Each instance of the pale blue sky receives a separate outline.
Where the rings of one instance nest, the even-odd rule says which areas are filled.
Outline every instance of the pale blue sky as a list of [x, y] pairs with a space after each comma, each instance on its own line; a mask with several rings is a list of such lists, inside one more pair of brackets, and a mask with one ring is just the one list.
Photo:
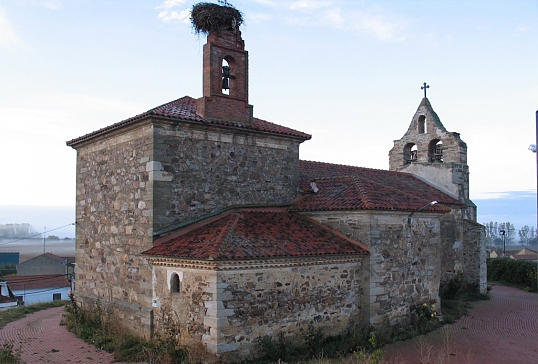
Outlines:
[[[230, 2], [245, 14], [245, 23], [242, 32], [250, 58], [250, 103], [254, 105], [254, 116], [313, 134], [313, 139], [301, 145], [301, 158], [306, 159], [384, 169], [388, 169], [388, 153], [394, 140], [402, 137], [423, 96], [420, 86], [427, 81], [429, 85], [428, 98], [447, 130], [459, 132], [468, 146], [472, 198], [480, 208], [480, 199], [505, 196], [507, 192], [536, 191], [536, 158], [526, 147], [535, 141], [535, 113], [538, 107], [538, 0], [436, 1], [375, 0], [369, 1], [322, 0], [318, 1], [243, 0]], [[0, 0], [0, 150], [1, 156], [0, 205], [42, 205], [75, 206], [75, 151], [65, 146], [66, 141], [137, 114], [185, 95], [200, 97], [202, 92], [202, 48], [206, 37], [194, 35], [184, 17], [195, 1], [111, 0]]]

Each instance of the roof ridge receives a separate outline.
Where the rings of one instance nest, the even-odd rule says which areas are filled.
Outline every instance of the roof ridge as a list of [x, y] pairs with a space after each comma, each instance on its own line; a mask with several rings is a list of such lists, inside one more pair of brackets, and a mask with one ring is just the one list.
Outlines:
[[[366, 194], [361, 190], [365, 187], [362, 186], [362, 180], [366, 180], [363, 178], [361, 178], [357, 176], [353, 176], [352, 178], [355, 184], [357, 192], [360, 196], [362, 202], [363, 201], [364, 205], [369, 209], [375, 208], [375, 206], [367, 194]], [[369, 181], [375, 183], [374, 181], [368, 180]]]
[[397, 175], [400, 174], [404, 174], [413, 176], [411, 173], [398, 171], [394, 171], [383, 169], [367, 167], [356, 166], [350, 165], [342, 164], [327, 162], [314, 161], [306, 160], [301, 160], [300, 158], [299, 162], [309, 163], [316, 164], [321, 164], [328, 165], [339, 166], [357, 169], [364, 170], [380, 171], [383, 172]]
[[219, 247], [216, 258], [218, 258], [223, 254], [229, 240], [231, 236], [234, 232], [238, 224], [239, 218], [243, 216], [242, 212], [234, 212], [228, 216], [228, 220], [223, 228], [221, 232], [215, 239], [215, 241]]

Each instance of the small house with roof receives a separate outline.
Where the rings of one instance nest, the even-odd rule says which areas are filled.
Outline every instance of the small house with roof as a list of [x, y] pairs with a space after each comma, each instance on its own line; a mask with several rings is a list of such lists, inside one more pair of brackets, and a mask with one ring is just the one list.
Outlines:
[[17, 265], [17, 276], [30, 275], [62, 274], [69, 276], [70, 277], [74, 276], [74, 257], [60, 257], [51, 253], [44, 253], [21, 263]]
[[49, 302], [57, 300], [67, 300], [72, 285], [64, 274], [42, 274], [38, 275], [12, 276], [5, 277], [6, 282], [16, 299], [25, 304], [33, 304], [43, 302]]
[[112, 303], [117, 315], [134, 332], [149, 337], [172, 321], [180, 325], [182, 342], [189, 344], [201, 343], [223, 361], [249, 359], [257, 355], [259, 337], [283, 335], [289, 340], [298, 342], [310, 324], [328, 334], [337, 334], [354, 325], [409, 321], [411, 306], [418, 302], [438, 301], [441, 284], [460, 272], [466, 280], [486, 290], [484, 228], [477, 224], [472, 202], [468, 199], [468, 170], [465, 145], [456, 133], [446, 132], [425, 96], [405, 135], [390, 152], [390, 171], [299, 160], [299, 146], [311, 138], [309, 134], [253, 117], [253, 106], [248, 103], [248, 56], [236, 17], [232, 17], [224, 27], [209, 31], [203, 53], [203, 96], [197, 99], [186, 96], [67, 142], [77, 153], [76, 297], [85, 306], [99, 300]]

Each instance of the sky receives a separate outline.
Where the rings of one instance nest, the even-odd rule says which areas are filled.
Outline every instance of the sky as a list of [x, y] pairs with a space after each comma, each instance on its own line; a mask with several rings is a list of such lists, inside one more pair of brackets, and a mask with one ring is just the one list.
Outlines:
[[[422, 83], [429, 83], [428, 98], [447, 130], [459, 132], [468, 146], [471, 198], [478, 206], [479, 222], [510, 220], [517, 227], [536, 224], [536, 156], [526, 148], [535, 142], [536, 112], [538, 105], [538, 0], [363, 0], [236, 0], [230, 2], [244, 14], [242, 33], [249, 56], [249, 101], [256, 117], [312, 134], [312, 140], [301, 144], [300, 159], [384, 169], [388, 169], [388, 153], [396, 139], [403, 137], [423, 96]], [[0, 216], [0, 223], [29, 222], [38, 227], [57, 227], [74, 222], [76, 154], [65, 142], [183, 96], [202, 97], [202, 49], [206, 37], [193, 33], [188, 17], [195, 0], [0, 0]], [[63, 216], [45, 212], [47, 207], [65, 209]], [[42, 207], [25, 216], [24, 209], [36, 205]], [[27, 217], [33, 221], [11, 221]]]

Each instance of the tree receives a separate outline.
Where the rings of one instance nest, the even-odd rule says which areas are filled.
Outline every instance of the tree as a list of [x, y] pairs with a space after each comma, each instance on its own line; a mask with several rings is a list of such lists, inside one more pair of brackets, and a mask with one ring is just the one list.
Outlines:
[[518, 232], [520, 239], [521, 244], [529, 245], [531, 240], [535, 238], [536, 234], [536, 229], [535, 231], [534, 226], [532, 227], [527, 226], [529, 225], [524, 225]]
[[485, 226], [486, 238], [489, 244], [495, 243], [498, 238], [499, 238], [498, 229], [498, 224], [499, 223], [490, 221], [489, 223], [485, 223], [484, 226]]
[[507, 245], [513, 242], [516, 232], [514, 225], [509, 222], [505, 222], [507, 223], [501, 223], [498, 225], [499, 231], [504, 230], [505, 232], [505, 241]]
[[23, 238], [31, 236], [35, 234], [35, 230], [33, 226], [28, 223], [23, 223], [21, 224], [0, 224], [0, 238], [8, 239], [13, 238]]

